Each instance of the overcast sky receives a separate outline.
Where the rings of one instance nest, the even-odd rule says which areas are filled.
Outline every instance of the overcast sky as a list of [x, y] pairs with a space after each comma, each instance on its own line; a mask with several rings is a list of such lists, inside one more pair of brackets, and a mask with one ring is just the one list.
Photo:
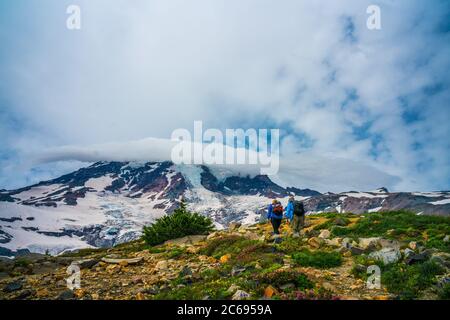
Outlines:
[[[106, 160], [115, 160], [125, 146], [150, 137], [167, 139], [175, 128], [193, 129], [193, 120], [202, 120], [207, 128], [281, 128], [282, 171], [296, 171], [286, 183], [304, 187], [314, 187], [323, 191], [343, 191], [357, 188], [369, 190], [384, 185], [393, 190], [450, 190], [450, 2], [443, 0], [366, 1], [234, 0], [175, 1], [76, 0], [64, 1], [42, 0], [4, 0], [0, 5], [0, 188], [15, 188], [58, 176], [98, 159], [99, 154]], [[367, 8], [371, 3], [381, 7], [381, 31], [366, 28]], [[66, 9], [71, 3], [81, 7], [81, 30], [68, 30]], [[127, 149], [130, 158], [141, 152]], [[118, 147], [111, 151], [111, 143]]]

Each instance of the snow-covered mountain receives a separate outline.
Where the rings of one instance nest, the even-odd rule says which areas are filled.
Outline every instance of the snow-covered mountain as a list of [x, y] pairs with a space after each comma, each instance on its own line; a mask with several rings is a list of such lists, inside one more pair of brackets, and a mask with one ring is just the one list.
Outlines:
[[306, 209], [311, 212], [352, 212], [356, 213], [405, 208], [424, 214], [450, 214], [450, 192], [422, 193], [390, 193], [384, 188], [370, 192], [349, 192], [337, 194], [322, 194], [311, 189], [285, 188], [272, 182], [267, 176], [241, 176], [200, 165], [176, 165], [167, 161], [146, 163], [124, 162], [100, 162], [61, 177], [16, 190], [0, 190], [0, 256], [12, 256], [23, 250], [56, 254], [68, 250], [86, 247], [105, 247], [135, 239], [139, 236], [143, 226], [150, 223], [160, 216], [171, 213], [183, 198], [187, 202], [189, 209], [210, 216], [218, 228], [226, 227], [232, 220], [244, 223], [253, 223], [259, 220], [265, 207], [275, 197], [286, 203], [288, 195], [292, 193], [305, 202]]

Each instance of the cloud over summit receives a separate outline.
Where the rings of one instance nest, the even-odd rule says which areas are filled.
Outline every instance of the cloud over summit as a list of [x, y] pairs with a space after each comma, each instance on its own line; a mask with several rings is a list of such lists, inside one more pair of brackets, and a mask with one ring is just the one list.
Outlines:
[[[366, 28], [366, 8], [373, 2], [356, 0], [336, 1], [200, 1], [78, 1], [82, 14], [82, 30], [70, 31], [65, 28], [65, 4], [61, 2], [31, 0], [26, 5], [0, 4], [0, 70], [0, 117], [1, 121], [0, 187], [14, 187], [69, 170], [66, 163], [60, 170], [34, 169], [26, 163], [27, 153], [38, 154], [47, 148], [100, 145], [113, 141], [137, 141], [147, 137], [168, 138], [175, 128], [191, 129], [194, 120], [203, 120], [207, 128], [280, 128], [282, 136], [281, 153], [288, 158], [293, 154], [313, 154], [326, 159], [340, 159], [370, 167], [388, 177], [394, 176], [400, 179], [387, 179], [388, 187], [398, 190], [419, 190], [448, 189], [450, 179], [449, 108], [450, 30], [448, 23], [450, 4], [446, 1], [379, 1], [383, 29], [373, 32]], [[311, 183], [325, 171], [334, 171], [334, 177], [346, 173], [349, 186], [369, 187], [374, 176], [352, 175], [351, 168], [334, 165], [333, 161], [317, 161], [303, 167], [308, 169]]]

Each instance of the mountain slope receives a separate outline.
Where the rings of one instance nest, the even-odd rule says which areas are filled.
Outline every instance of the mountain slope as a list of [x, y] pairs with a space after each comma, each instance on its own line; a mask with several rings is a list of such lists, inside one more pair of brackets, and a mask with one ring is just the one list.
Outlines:
[[285, 188], [272, 182], [268, 176], [247, 176], [225, 175], [205, 166], [186, 166], [165, 162], [136, 163], [128, 162], [99, 162], [90, 166], [52, 180], [46, 181], [27, 187], [10, 191], [0, 190], [0, 255], [13, 256], [21, 249], [27, 249], [33, 252], [49, 252], [54, 254], [83, 247], [107, 247], [139, 238], [143, 226], [150, 223], [162, 215], [171, 213], [184, 198], [189, 209], [210, 216], [219, 230], [234, 221], [250, 224], [259, 221], [266, 206], [274, 198], [279, 198], [284, 205], [290, 192], [303, 201], [308, 212], [352, 212], [357, 213], [383, 211], [406, 208], [423, 214], [445, 215], [450, 213], [450, 192], [422, 193], [390, 193], [384, 188], [370, 192], [349, 192], [337, 194], [321, 194], [317, 191], [292, 187]]

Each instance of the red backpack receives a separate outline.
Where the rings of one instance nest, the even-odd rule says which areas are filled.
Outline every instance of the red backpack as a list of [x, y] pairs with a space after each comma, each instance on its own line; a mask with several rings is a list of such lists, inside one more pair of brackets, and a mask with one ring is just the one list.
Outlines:
[[273, 210], [272, 210], [274, 214], [278, 216], [282, 216], [283, 212], [283, 206], [279, 203], [278, 203], [273, 206]]

